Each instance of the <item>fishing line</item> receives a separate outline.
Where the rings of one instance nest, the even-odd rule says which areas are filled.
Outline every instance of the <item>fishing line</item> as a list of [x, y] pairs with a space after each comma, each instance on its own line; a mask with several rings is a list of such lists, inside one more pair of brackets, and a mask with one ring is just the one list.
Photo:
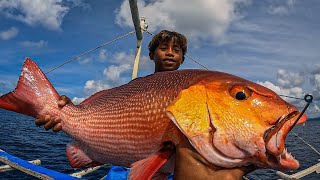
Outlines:
[[293, 131], [290, 131], [296, 136], [307, 145], [318, 154], [320, 155], [320, 152], [310, 144], [307, 142], [297, 134]]
[[108, 42], [100, 45], [83, 53], [67, 61], [60, 65], [53, 68], [44, 74], [47, 74], [65, 65], [66, 64], [67, 64], [85, 55], [100, 48], [108, 45], [116, 41], [121, 39], [134, 33], [136, 31], [132, 31], [128, 33], [115, 39]]
[[278, 95], [280, 96], [294, 99], [303, 100], [304, 100], [304, 98], [300, 98], [291, 96], [283, 95]]

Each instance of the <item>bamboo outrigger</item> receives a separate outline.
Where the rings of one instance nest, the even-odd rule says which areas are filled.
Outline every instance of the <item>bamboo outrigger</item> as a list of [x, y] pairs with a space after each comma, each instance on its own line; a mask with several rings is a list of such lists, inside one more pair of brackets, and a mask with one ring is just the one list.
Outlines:
[[294, 174], [290, 175], [283, 173], [279, 171], [276, 172], [276, 174], [280, 177], [285, 180], [294, 180], [299, 179], [308, 175], [314, 172], [318, 173], [319, 175], [320, 171], [320, 163], [318, 163], [308, 168]]

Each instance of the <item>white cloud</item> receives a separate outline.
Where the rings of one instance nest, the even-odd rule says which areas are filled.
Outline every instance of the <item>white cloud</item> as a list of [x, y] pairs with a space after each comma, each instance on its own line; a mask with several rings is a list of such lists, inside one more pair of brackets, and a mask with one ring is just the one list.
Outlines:
[[126, 72], [131, 69], [133, 68], [128, 64], [123, 64], [118, 66], [112, 65], [110, 66], [105, 69], [104, 68], [103, 74], [105, 77], [112, 81], [119, 81], [120, 79], [120, 77], [121, 73]]
[[41, 40], [37, 42], [31, 41], [24, 41], [19, 44], [22, 46], [28, 48], [36, 48], [38, 49], [43, 48], [48, 46], [48, 42], [43, 40]]
[[257, 83], [263, 86], [268, 88], [278, 94], [282, 94], [282, 92], [281, 88], [268, 81], [262, 82], [258, 81]]
[[[303, 98], [304, 96], [304, 92], [302, 88], [300, 87], [284, 88], [277, 86], [272, 83], [268, 81], [262, 82], [258, 81], [257, 83], [270, 89], [279, 95], [283, 95], [293, 97], [299, 98]], [[289, 102], [296, 102], [296, 100], [290, 98], [284, 97], [282, 98]]]
[[[133, 53], [123, 52], [115, 52], [110, 58], [105, 50], [101, 50], [98, 56], [98, 60], [104, 59], [108, 56], [108, 62], [112, 65], [110, 65], [103, 70], [103, 72], [102, 76], [104, 77], [103, 79], [95, 80], [91, 80], [87, 81], [85, 85], [84, 90], [87, 95], [92, 95], [92, 94], [102, 90], [109, 89], [113, 87], [121, 85], [128, 82], [130, 80], [128, 74], [132, 69], [133, 64], [134, 60], [134, 55]], [[144, 67], [146, 57], [141, 56], [141, 67]]]
[[316, 90], [317, 88], [320, 92], [320, 64], [316, 64], [315, 66], [314, 64], [314, 68], [311, 72], [311, 76], [312, 74], [311, 78], [311, 82], [314, 86]]
[[124, 51], [122, 52], [115, 52], [113, 56], [113, 57], [110, 62], [112, 63], [119, 64], [133, 64], [133, 63], [135, 56], [133, 53], [124, 52]]
[[280, 84], [282, 86], [285, 88], [290, 88], [300, 86], [302, 85], [304, 81], [304, 77], [299, 73], [293, 72], [288, 72], [288, 71], [283, 69], [279, 69], [277, 73], [277, 80]]
[[16, 28], [14, 27], [12, 27], [9, 29], [4, 31], [0, 31], [0, 39], [4, 40], [8, 40], [13, 38], [16, 37], [19, 32], [20, 31]]
[[102, 90], [109, 89], [110, 87], [109, 85], [100, 80], [91, 80], [87, 81], [84, 88], [85, 92], [86, 93], [92, 95], [92, 94]]
[[66, 5], [75, 6], [83, 6], [80, 0], [67, 1], [59, 0], [44, 0], [46, 1], [40, 0], [2, 0], [0, 3], [0, 14], [2, 14], [9, 18], [17, 20], [32, 26], [40, 25], [50, 30], [59, 30], [63, 20], [64, 16], [68, 13], [71, 8]]
[[[305, 81], [304, 82], [305, 77], [301, 73], [295, 72], [290, 72], [286, 70], [282, 69], [279, 69], [277, 73], [277, 82], [279, 83], [280, 87], [280, 92], [276, 92], [279, 94], [290, 96], [292, 97], [303, 98], [306, 93], [305, 92], [302, 87], [304, 85]], [[291, 99], [287, 101], [295, 101]]]
[[103, 62], [106, 60], [107, 60], [108, 56], [108, 54], [106, 50], [107, 49], [101, 49], [99, 52], [98, 59]]
[[319, 90], [320, 90], [320, 74], [316, 74], [315, 76], [314, 74], [314, 80], [315, 88]]
[[313, 74], [320, 74], [320, 64], [315, 64], [313, 67], [315, 68], [310, 72]]
[[[288, 0], [284, 3], [286, 4], [276, 5], [270, 5], [268, 9], [268, 13], [274, 15], [288, 15], [293, 8], [296, 2], [296, 0]], [[282, 3], [284, 1], [278, 1]]]
[[88, 64], [92, 59], [92, 57], [88, 57], [86, 58], [80, 59], [79, 62], [81, 64]]
[[[148, 30], [153, 31], [160, 29], [166, 29], [178, 31], [188, 35], [188, 38], [199, 39], [204, 38], [208, 38], [220, 40], [223, 39], [224, 35], [230, 24], [233, 21], [240, 17], [236, 8], [238, 4], [245, 4], [251, 1], [249, 0], [198, 0], [196, 1], [174, 0], [150, 1], [142, 0], [137, 0], [140, 16], [147, 16], [146, 20], [149, 25]], [[129, 4], [127, 0], [124, 0], [120, 8], [116, 12], [116, 23], [122, 26], [126, 26], [133, 27], [132, 18], [130, 12]]]
[[80, 103], [86, 99], [87, 98], [82, 98], [74, 97], [72, 100], [72, 102], [76, 105], [80, 104]]
[[[124, 64], [129, 64], [132, 68], [134, 63], [135, 58], [135, 54], [134, 53], [122, 52], [115, 52], [113, 56], [111, 57], [109, 62], [112, 63], [119, 65]], [[150, 60], [149, 56], [145, 56], [141, 55], [140, 58], [139, 64], [139, 68], [140, 70], [147, 69], [153, 69], [154, 63]]]
[[83, 1], [85, 0], [65, 0], [66, 2], [66, 4], [70, 5], [72, 7], [81, 7], [85, 9], [91, 9], [91, 8], [90, 4], [89, 4], [85, 2]]
[[313, 88], [314, 88], [312, 92], [312, 94], [314, 97], [314, 99], [320, 101], [320, 64], [318, 64], [313, 67], [315, 68], [311, 73], [310, 81], [311, 83]]

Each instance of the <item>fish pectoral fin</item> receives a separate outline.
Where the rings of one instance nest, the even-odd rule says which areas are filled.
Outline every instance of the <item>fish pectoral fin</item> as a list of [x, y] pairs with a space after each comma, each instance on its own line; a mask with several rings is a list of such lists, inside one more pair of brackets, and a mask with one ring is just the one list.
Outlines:
[[77, 142], [72, 142], [67, 144], [66, 152], [69, 163], [72, 168], [75, 168], [88, 167], [88, 166], [92, 167], [100, 165], [102, 165], [101, 163], [94, 161], [83, 151]]
[[132, 164], [130, 171], [129, 178], [128, 177], [129, 180], [148, 179], [155, 177], [155, 179], [162, 179], [165, 175], [167, 178], [167, 174], [160, 174], [156, 172], [161, 168], [163, 164], [165, 164], [173, 153], [173, 151], [159, 151], [159, 152], [147, 158], [136, 162]]

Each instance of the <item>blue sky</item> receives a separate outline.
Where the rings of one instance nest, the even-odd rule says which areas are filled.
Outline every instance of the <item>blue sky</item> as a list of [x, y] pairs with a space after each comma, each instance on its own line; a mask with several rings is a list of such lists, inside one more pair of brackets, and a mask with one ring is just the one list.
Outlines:
[[[299, 0], [267, 0], [263, 1], [243, 0], [164, 0], [160, 1], [150, 0], [138, 0], [140, 16], [145, 16], [149, 32], [156, 33], [163, 29], [174, 30], [185, 34], [188, 38], [188, 54], [209, 69], [231, 73], [261, 84], [266, 86], [280, 94], [298, 97], [302, 97], [307, 93], [312, 93], [316, 100], [308, 112], [310, 116], [320, 116], [319, 104], [320, 94], [320, 28], [319, 17], [320, 1], [314, 0], [303, 1]], [[120, 1], [86, 0], [45, 0], [41, 1], [17, 0], [0, 0], [0, 94], [4, 94], [14, 89], [24, 61], [27, 56], [33, 59], [41, 68], [45, 72], [88, 50], [133, 31], [133, 27], [128, 0]], [[114, 43], [97, 50], [48, 74], [48, 77], [59, 93], [67, 95], [76, 103], [97, 91], [130, 82], [136, 44], [135, 33]], [[152, 37], [145, 32], [144, 37], [140, 68], [138, 76], [144, 76], [153, 72], [153, 63], [149, 60], [147, 45]], [[187, 58], [181, 69], [194, 68], [203, 68]], [[285, 99], [301, 107], [305, 105], [303, 101]]]

